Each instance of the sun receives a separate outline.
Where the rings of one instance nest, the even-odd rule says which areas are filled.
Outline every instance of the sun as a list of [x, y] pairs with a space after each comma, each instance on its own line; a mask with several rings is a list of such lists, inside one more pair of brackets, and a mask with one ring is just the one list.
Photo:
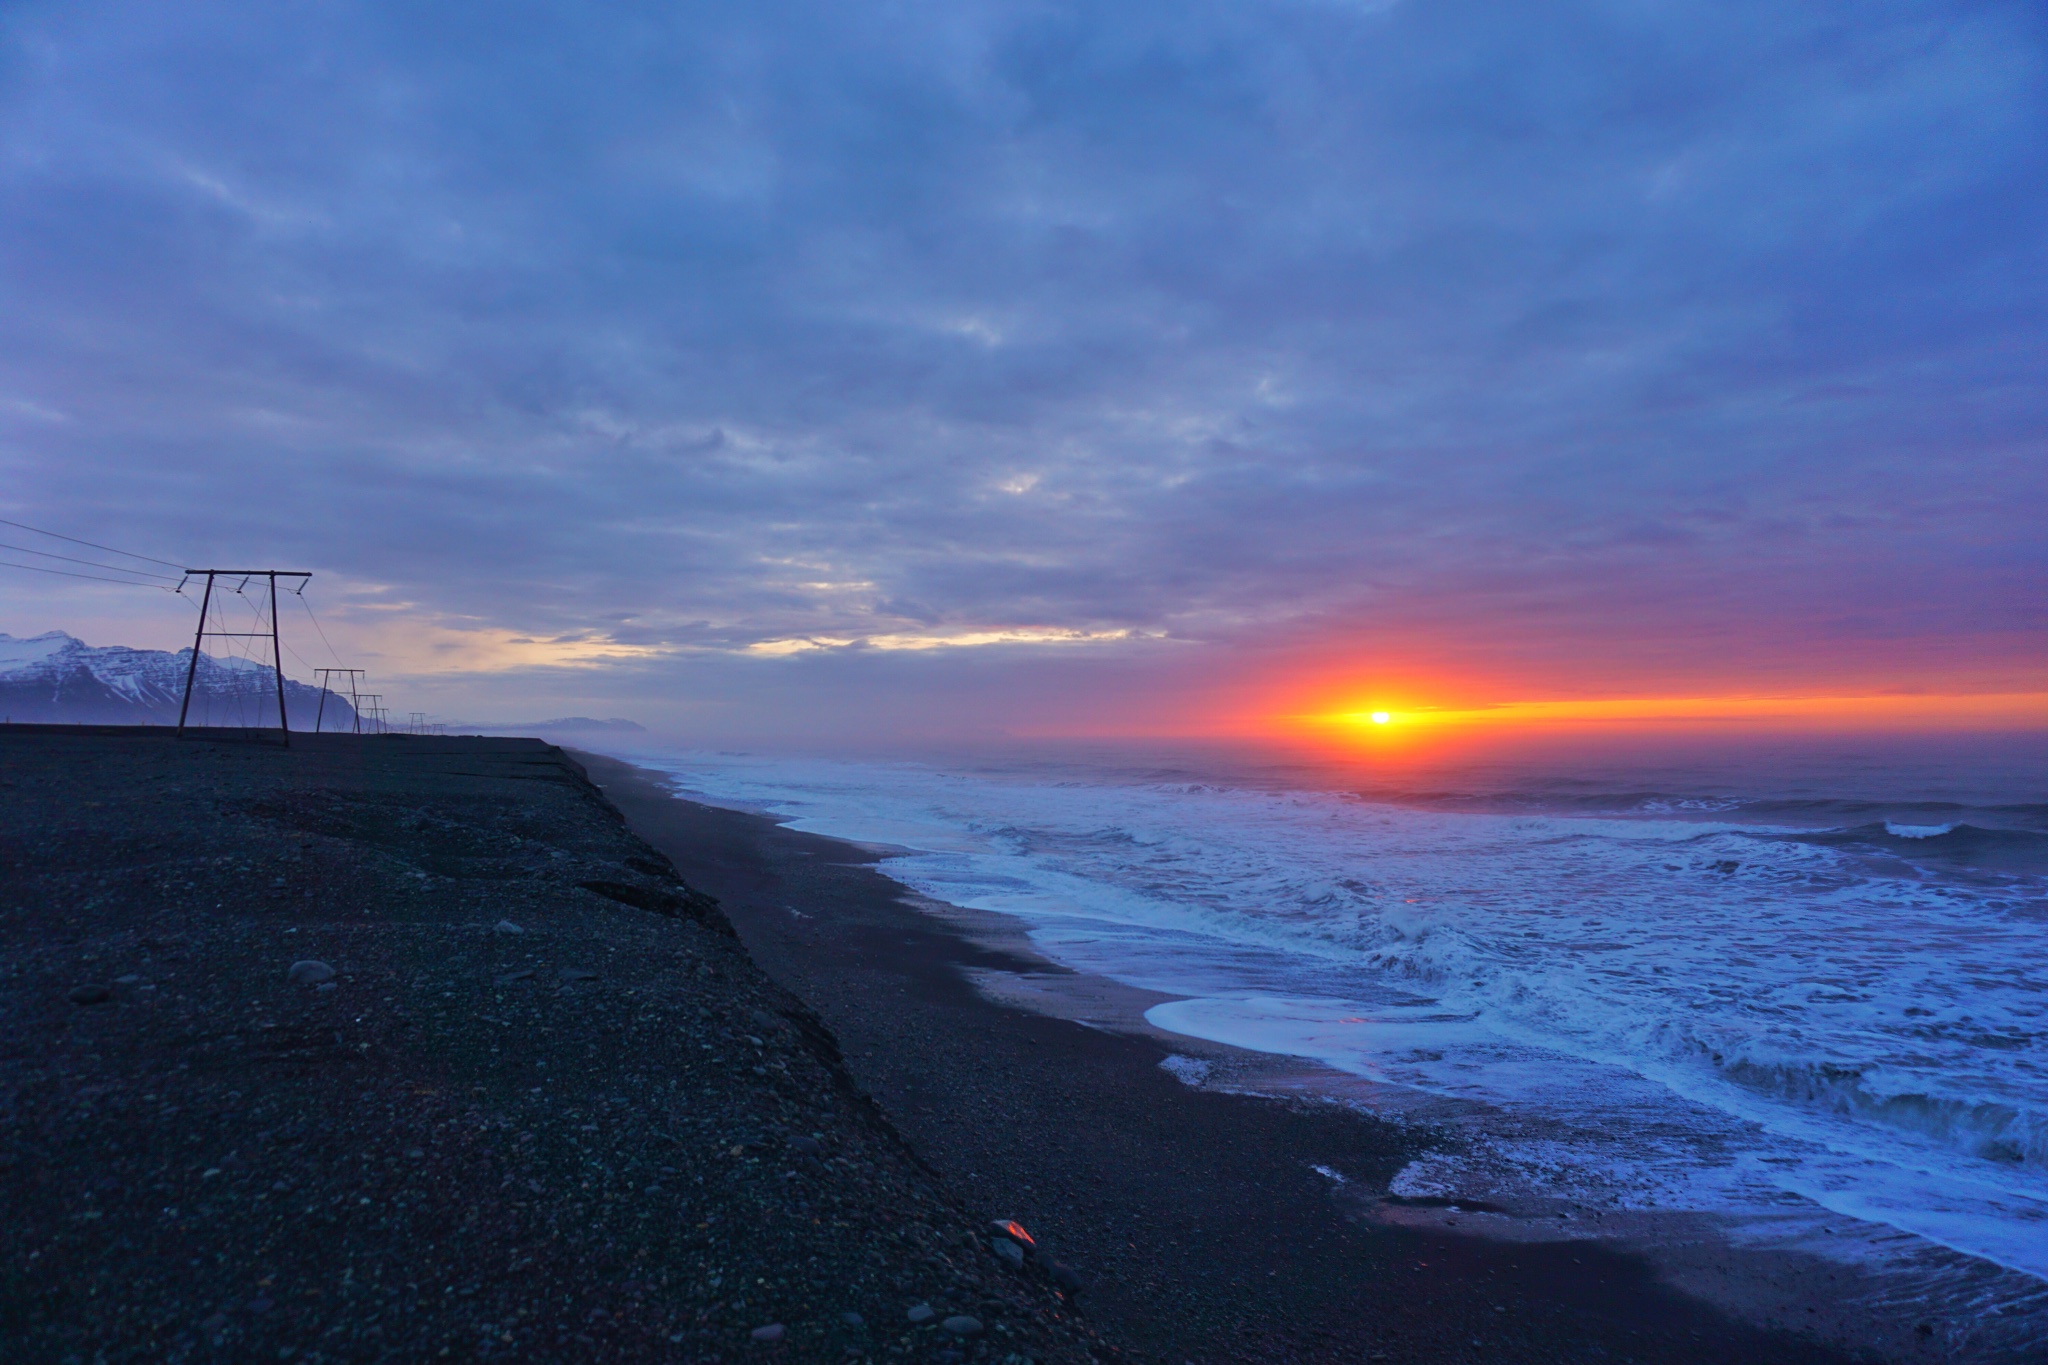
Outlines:
[[1380, 725], [1388, 724], [1391, 719], [1391, 713], [1384, 711], [1375, 711], [1370, 713], [1369, 718], [1372, 723]]

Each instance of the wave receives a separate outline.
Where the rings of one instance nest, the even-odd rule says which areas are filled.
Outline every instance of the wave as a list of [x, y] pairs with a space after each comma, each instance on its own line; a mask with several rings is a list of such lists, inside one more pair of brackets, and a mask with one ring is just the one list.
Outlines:
[[1795, 825], [1828, 825], [1887, 820], [1906, 823], [1954, 823], [1967, 817], [2003, 828], [2048, 830], [2048, 803], [1970, 804], [1950, 801], [1764, 797], [1602, 786], [1588, 783], [1585, 789], [1550, 787], [1493, 790], [1417, 789], [1393, 787], [1351, 787], [1345, 789], [1363, 799], [1424, 809], [1485, 813], [1636, 814], [1659, 816], [1734, 816], [1744, 820]]
[[1826, 1062], [1755, 1061], [1723, 1058], [1714, 1063], [1719, 1076], [1754, 1093], [1807, 1106], [1861, 1122], [1874, 1123], [1927, 1138], [1984, 1160], [2014, 1165], [2048, 1166], [2048, 1114], [2021, 1109], [2005, 1101], [1940, 1095], [1911, 1090], [1887, 1093], [1861, 1068]]
[[1760, 832], [1757, 837], [1848, 850], [1881, 850], [1915, 862], [1937, 861], [1991, 871], [2048, 873], [2048, 834], [2029, 829], [1988, 827], [1962, 821], [1924, 824], [1887, 819], [1852, 827], [1792, 832], [1776, 831]]
[[1958, 827], [1953, 824], [1929, 825], [1910, 825], [1888, 820], [1883, 823], [1886, 833], [1898, 838], [1923, 839], [1938, 837], [1952, 832]]

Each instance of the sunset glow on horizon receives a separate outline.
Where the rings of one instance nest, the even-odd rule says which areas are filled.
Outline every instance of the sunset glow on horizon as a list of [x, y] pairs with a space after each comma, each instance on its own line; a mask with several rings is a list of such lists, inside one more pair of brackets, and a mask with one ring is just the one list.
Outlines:
[[2039, 729], [2048, 724], [2048, 692], [1949, 695], [1891, 694], [1848, 696], [1755, 695], [1587, 698], [1507, 701], [1491, 705], [1445, 706], [1411, 705], [1398, 711], [1352, 709], [1271, 717], [1272, 726], [1279, 732], [1318, 733], [1341, 739], [1347, 731], [1375, 740], [1393, 723], [1404, 729], [1603, 726], [1692, 728], [1730, 725], [1791, 726], [1814, 729], [1957, 730]]

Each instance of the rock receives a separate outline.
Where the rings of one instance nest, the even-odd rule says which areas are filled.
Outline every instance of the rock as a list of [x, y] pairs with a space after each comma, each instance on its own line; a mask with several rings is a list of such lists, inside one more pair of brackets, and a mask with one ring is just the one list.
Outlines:
[[74, 987], [68, 994], [68, 999], [76, 1005], [88, 1006], [106, 1003], [111, 999], [112, 993], [107, 986], [96, 984], [87, 984]]
[[566, 983], [572, 983], [597, 979], [598, 975], [596, 971], [588, 969], [571, 967], [562, 967], [558, 969], [559, 979]]
[[318, 984], [314, 988], [316, 992], [330, 992], [337, 989], [336, 983], [330, 981]]
[[336, 975], [335, 969], [323, 961], [307, 959], [295, 962], [288, 968], [288, 979], [295, 984], [315, 985], [332, 981]]
[[805, 1135], [799, 1135], [790, 1139], [789, 1145], [792, 1150], [803, 1155], [813, 1157], [821, 1156], [823, 1151], [823, 1145], [815, 1139]]
[[983, 1325], [978, 1319], [967, 1315], [956, 1315], [945, 1318], [941, 1325], [946, 1332], [960, 1338], [978, 1336], [983, 1330]]
[[1047, 1264], [1048, 1273], [1056, 1286], [1070, 1295], [1081, 1293], [1086, 1287], [1086, 1282], [1072, 1268], [1054, 1259]]
[[115, 985], [135, 985], [140, 983], [142, 979], [139, 975], [133, 974], [128, 974], [115, 978]]
[[919, 1304], [908, 1309], [907, 1318], [911, 1323], [920, 1325], [933, 1320], [936, 1316], [935, 1310], [926, 1304]]
[[992, 1225], [995, 1230], [1000, 1236], [1026, 1247], [1035, 1247], [1035, 1241], [1021, 1225], [1013, 1220], [995, 1220]]
[[865, 1320], [860, 1313], [852, 1311], [842, 1313], [842, 1322], [849, 1327], [861, 1328], [865, 1326]]
[[508, 920], [500, 920], [494, 927], [496, 933], [514, 935], [523, 935], [526, 931], [520, 926]]
[[1023, 1248], [1013, 1241], [999, 1238], [992, 1243], [992, 1250], [997, 1257], [1012, 1268], [1022, 1270], [1025, 1258]]
[[785, 1327], [779, 1323], [774, 1323], [755, 1328], [750, 1334], [753, 1340], [765, 1343], [774, 1343], [782, 1341], [785, 1335]]

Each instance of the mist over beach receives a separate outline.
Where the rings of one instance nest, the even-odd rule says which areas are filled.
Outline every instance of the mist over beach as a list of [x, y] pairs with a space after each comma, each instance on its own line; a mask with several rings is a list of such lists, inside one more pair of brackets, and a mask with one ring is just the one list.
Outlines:
[[0, 1355], [42, 1359], [1246, 1362], [2037, 1360], [2048, 1336], [2048, 19], [2017, 1], [1820, 7], [1307, 0], [1212, 4], [527, 3], [481, 17], [447, 3], [29, 0], [0, 14], [0, 951], [9, 966], [0, 1098], [0, 1220], [22, 1231], [0, 1299]]

